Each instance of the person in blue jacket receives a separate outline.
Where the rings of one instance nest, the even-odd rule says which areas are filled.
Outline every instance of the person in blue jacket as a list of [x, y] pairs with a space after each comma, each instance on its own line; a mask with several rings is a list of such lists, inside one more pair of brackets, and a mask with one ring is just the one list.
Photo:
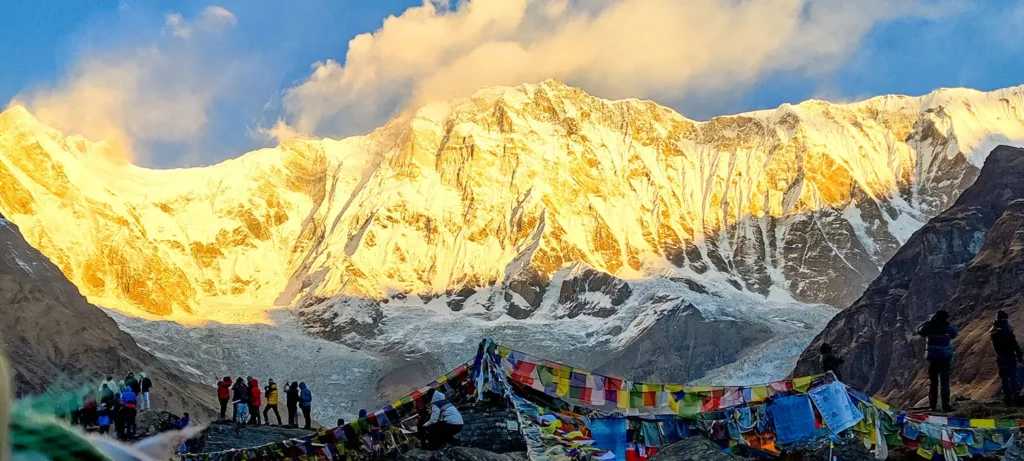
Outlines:
[[311, 429], [311, 408], [312, 396], [311, 391], [307, 388], [306, 383], [302, 382], [299, 384], [300, 392], [299, 406], [304, 416], [304, 429], [308, 430]]
[[942, 411], [947, 412], [953, 411], [950, 403], [950, 380], [952, 361], [954, 350], [951, 341], [958, 336], [959, 330], [949, 323], [949, 313], [944, 310], [938, 310], [930, 319], [919, 326], [917, 334], [927, 339], [926, 358], [929, 363], [929, 374], [930, 384], [929, 403], [932, 411], [937, 411], [939, 392], [941, 386], [941, 393]]
[[121, 395], [121, 399], [124, 406], [121, 411], [124, 413], [124, 420], [125, 424], [124, 431], [126, 437], [134, 437], [136, 433], [137, 396], [131, 386], [127, 386]]

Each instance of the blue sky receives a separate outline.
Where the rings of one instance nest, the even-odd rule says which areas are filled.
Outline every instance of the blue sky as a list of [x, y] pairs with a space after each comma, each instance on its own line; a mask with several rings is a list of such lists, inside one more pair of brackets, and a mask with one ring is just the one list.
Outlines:
[[[130, 143], [136, 163], [159, 168], [210, 164], [274, 142], [263, 129], [279, 124], [309, 135], [340, 136], [366, 132], [402, 108], [433, 97], [460, 96], [480, 85], [521, 83], [555, 76], [603, 97], [645, 96], [697, 119], [816, 98], [843, 101], [890, 93], [923, 94], [939, 87], [964, 86], [987, 90], [1024, 83], [1024, 6], [1013, 0], [977, 2], [892, 0], [907, 7], [882, 15], [867, 11], [883, 0], [865, 0], [865, 10], [847, 11], [830, 4], [815, 12], [818, 0], [751, 0], [748, 11], [713, 4], [718, 0], [696, 0], [690, 5], [705, 4], [704, 15], [721, 15], [738, 30], [698, 30], [685, 19], [670, 19], [690, 13], [685, 1], [666, 7], [641, 0], [499, 0], [478, 1], [475, 11], [457, 2], [424, 10], [422, 1], [400, 0], [348, 1], [132, 1], [12, 0], [0, 17], [0, 101], [24, 101], [48, 123], [95, 138], [116, 132]], [[649, 28], [665, 30], [630, 41], [630, 47], [651, 49], [638, 59], [616, 49], [617, 42], [592, 43], [621, 21], [623, 38], [638, 36], [629, 24], [651, 20], [652, 16], [671, 18]], [[759, 3], [778, 11], [769, 2], [792, 4], [802, 24], [794, 24], [784, 15], [740, 23]], [[567, 48], [547, 44], [579, 40], [580, 54], [593, 56], [573, 66], [539, 63]], [[117, 94], [115, 103], [82, 95], [97, 85]], [[591, 30], [567, 37], [558, 30], [575, 20], [588, 23]], [[362, 33], [374, 33], [353, 56], [347, 59], [351, 39]], [[506, 56], [494, 42], [514, 42], [519, 47]], [[726, 59], [692, 51], [712, 48]], [[517, 59], [521, 66], [489, 71]], [[403, 16], [381, 30], [386, 16]], [[220, 16], [210, 13], [215, 6], [229, 12]], [[760, 44], [782, 35], [774, 47]], [[672, 63], [692, 60], [692, 67]], [[516, 23], [503, 18], [522, 15]], [[61, 112], [72, 107], [77, 116]]]

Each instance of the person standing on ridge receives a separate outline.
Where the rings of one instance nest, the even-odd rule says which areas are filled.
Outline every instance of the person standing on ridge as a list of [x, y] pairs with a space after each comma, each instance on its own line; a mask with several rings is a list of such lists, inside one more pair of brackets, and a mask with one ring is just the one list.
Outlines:
[[304, 429], [309, 430], [311, 429], [311, 408], [312, 396], [311, 391], [307, 388], [306, 384], [303, 382], [298, 385], [301, 390], [299, 404], [304, 417]]
[[272, 409], [277, 419], [277, 425], [281, 427], [282, 423], [278, 409], [279, 395], [278, 388], [273, 379], [269, 379], [268, 384], [265, 389], [265, 393], [267, 404], [263, 412], [263, 420], [265, 425], [269, 425], [269, 411]]
[[929, 403], [932, 411], [937, 411], [938, 399], [941, 390], [942, 411], [947, 412], [953, 411], [950, 402], [950, 380], [952, 361], [954, 351], [951, 341], [958, 336], [959, 332], [954, 326], [949, 323], [949, 313], [944, 310], [939, 310], [927, 321], [922, 323], [917, 330], [918, 335], [927, 338], [926, 358], [929, 363], [929, 376], [930, 382]]
[[226, 419], [226, 413], [227, 405], [231, 397], [231, 380], [229, 376], [225, 376], [222, 381], [217, 383], [217, 394], [220, 405], [220, 419], [222, 420]]
[[124, 429], [125, 437], [132, 437], [135, 435], [136, 431], [135, 425], [137, 413], [137, 405], [138, 403], [137, 396], [131, 386], [127, 386], [121, 397], [124, 407], [121, 411], [124, 413]]
[[238, 423], [245, 424], [247, 419], [249, 390], [242, 377], [238, 377], [233, 387], [232, 386], [234, 410], [233, 419]]
[[108, 404], [108, 407], [112, 403], [117, 385], [113, 380], [112, 376], [107, 375], [106, 380], [102, 382], [99, 387], [100, 395], [101, 402]]
[[841, 382], [843, 380], [840, 366], [844, 363], [844, 359], [842, 358], [836, 353], [831, 345], [827, 343], [823, 343], [820, 347], [820, 356], [819, 360], [823, 373], [832, 372], [836, 379]]
[[123, 405], [120, 394], [116, 394], [114, 404], [111, 409], [111, 413], [114, 419], [115, 435], [118, 440], [123, 440], [125, 437], [125, 418], [127, 414]]
[[1004, 403], [1008, 406], [1016, 405], [1016, 398], [1019, 384], [1017, 380], [1017, 364], [1024, 361], [1024, 355], [1017, 341], [1012, 327], [1008, 321], [1008, 314], [1000, 309], [997, 314], [997, 318], [989, 332], [996, 355], [996, 360], [1001, 383]]
[[132, 392], [137, 395], [140, 393], [139, 383], [135, 376], [133, 372], [129, 372], [124, 381], [125, 387], [131, 389]]
[[140, 384], [140, 388], [141, 394], [139, 395], [140, 405], [140, 411], [146, 411], [150, 409], [150, 391], [153, 385], [151, 380], [143, 370], [140, 374], [141, 379]]
[[106, 404], [104, 403], [99, 406], [97, 417], [97, 424], [99, 433], [105, 435], [109, 434], [109, 430], [111, 423], [111, 413]]
[[249, 422], [258, 426], [262, 424], [260, 412], [260, 408], [262, 404], [262, 392], [258, 382], [255, 378], [249, 377], [249, 383], [248, 381], [250, 395], [249, 400], [249, 408], [250, 418]]
[[300, 398], [300, 394], [297, 382], [292, 382], [290, 386], [288, 386], [286, 397], [286, 403], [288, 410], [288, 425], [291, 427], [297, 427], [297, 408]]

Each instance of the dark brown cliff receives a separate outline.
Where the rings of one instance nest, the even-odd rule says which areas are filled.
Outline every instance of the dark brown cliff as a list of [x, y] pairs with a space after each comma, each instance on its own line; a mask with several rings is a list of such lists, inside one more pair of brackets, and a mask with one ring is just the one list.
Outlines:
[[977, 398], [994, 396], [998, 389], [992, 349], [987, 332], [997, 310], [1007, 309], [1015, 326], [1024, 329], [1024, 310], [1019, 293], [1024, 287], [1024, 265], [1019, 254], [1024, 223], [1024, 188], [1024, 150], [1000, 145], [990, 154], [977, 180], [950, 208], [927, 223], [893, 256], [859, 299], [835, 317], [801, 355], [794, 374], [816, 372], [819, 345], [825, 341], [838, 348], [846, 359], [843, 371], [846, 383], [899, 404], [917, 404], [927, 395], [923, 340], [913, 334], [917, 326], [941, 307], [949, 310], [963, 334], [954, 342], [957, 352], [954, 362], [953, 393]]
[[113, 320], [96, 307], [88, 303], [75, 286], [46, 258], [26, 242], [15, 225], [0, 216], [0, 345], [8, 358], [16, 395], [36, 394], [44, 391], [56, 382], [79, 385], [100, 381], [108, 373], [121, 380], [128, 372], [146, 371], [153, 381], [152, 407], [177, 413], [188, 411], [202, 419], [211, 415], [215, 404], [212, 388], [193, 383], [177, 375], [172, 369], [138, 346], [128, 334], [120, 330]]

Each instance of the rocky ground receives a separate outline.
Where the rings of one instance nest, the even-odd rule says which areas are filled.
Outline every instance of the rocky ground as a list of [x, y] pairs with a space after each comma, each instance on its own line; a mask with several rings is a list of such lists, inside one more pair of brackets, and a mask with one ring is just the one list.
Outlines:
[[211, 452], [260, 446], [266, 444], [294, 438], [300, 438], [311, 434], [311, 431], [275, 426], [255, 426], [221, 422], [211, 424], [200, 440], [199, 452]]
[[689, 437], [679, 442], [662, 448], [650, 461], [726, 461], [741, 460], [742, 458], [732, 454], [723, 452], [721, 448], [713, 442], [704, 437], [696, 436]]
[[405, 454], [400, 461], [526, 461], [529, 459], [525, 453], [512, 453], [500, 454], [481, 449], [460, 447], [456, 447], [439, 453], [434, 458], [435, 452], [419, 450], [413, 450]]

